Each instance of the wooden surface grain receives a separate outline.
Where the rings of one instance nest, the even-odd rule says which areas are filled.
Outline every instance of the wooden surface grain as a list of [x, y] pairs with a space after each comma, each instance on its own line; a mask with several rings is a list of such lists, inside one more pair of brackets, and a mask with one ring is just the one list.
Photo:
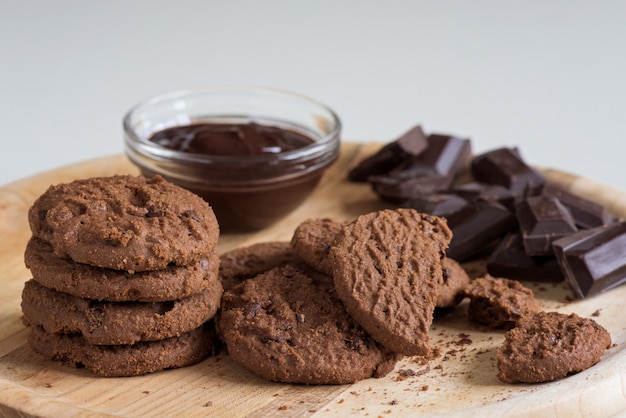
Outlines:
[[[0, 191], [0, 416], [92, 417], [99, 416], [247, 416], [270, 417], [305, 416], [479, 416], [606, 417], [626, 408], [626, 323], [623, 319], [626, 285], [585, 301], [571, 301], [572, 292], [563, 284], [547, 285], [529, 284], [545, 309], [591, 316], [611, 333], [614, 344], [597, 365], [586, 371], [559, 381], [540, 385], [506, 385], [497, 380], [495, 354], [503, 338], [502, 332], [489, 332], [467, 321], [465, 303], [447, 316], [436, 318], [431, 333], [431, 340], [439, 355], [429, 361], [417, 358], [405, 358], [386, 378], [365, 380], [352, 385], [328, 386], [288, 385], [266, 381], [240, 368], [226, 354], [210, 358], [194, 366], [131, 378], [99, 378], [84, 370], [71, 368], [43, 359], [27, 345], [28, 329], [22, 325], [20, 305], [23, 283], [31, 277], [23, 262], [23, 252], [30, 233], [25, 215], [33, 200], [50, 185], [80, 178], [137, 172], [123, 155], [114, 155], [61, 168], [6, 185]], [[385, 206], [373, 194], [367, 185], [349, 183], [345, 179], [346, 171], [361, 158], [372, 152], [380, 145], [345, 143], [339, 160], [326, 175], [315, 193], [298, 209], [273, 227], [251, 234], [221, 235], [218, 252], [260, 241], [288, 240], [298, 223], [307, 218], [328, 216], [346, 220]], [[543, 168], [551, 181], [608, 206], [615, 214], [626, 217], [626, 193], [559, 170]]]

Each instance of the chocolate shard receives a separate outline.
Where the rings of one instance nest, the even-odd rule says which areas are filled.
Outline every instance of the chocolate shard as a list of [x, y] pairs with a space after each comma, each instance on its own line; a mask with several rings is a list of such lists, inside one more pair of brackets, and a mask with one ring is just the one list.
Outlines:
[[471, 203], [456, 194], [444, 193], [435, 193], [416, 197], [416, 198], [403, 201], [398, 203], [398, 206], [408, 208], [412, 208], [420, 212], [442, 217], [448, 217], [469, 205]]
[[515, 195], [511, 190], [501, 185], [493, 184], [488, 184], [474, 181], [453, 187], [452, 192], [470, 201], [475, 201], [480, 199], [496, 201], [514, 212], [515, 209]]
[[610, 214], [604, 206], [568, 192], [565, 190], [554, 185], [546, 184], [542, 190], [542, 194], [549, 196], [553, 196], [559, 199], [562, 204], [569, 209], [577, 226], [582, 229], [589, 229], [608, 224], [616, 221], [615, 217]]
[[459, 262], [465, 261], [483, 252], [496, 239], [504, 236], [517, 225], [514, 213], [496, 202], [487, 200], [480, 200], [447, 217], [448, 224], [454, 235], [446, 252], [447, 256]]
[[516, 280], [540, 282], [559, 282], [565, 279], [555, 256], [531, 256], [527, 255], [523, 246], [522, 237], [520, 233], [509, 233], [500, 243], [491, 255], [487, 258], [487, 270], [490, 275], [497, 277], [503, 277]]
[[404, 178], [400, 178], [392, 173], [383, 175], [371, 176], [368, 179], [374, 192], [380, 196], [384, 200], [395, 202], [413, 199], [425, 195], [448, 190], [453, 182], [452, 176], [432, 175], [426, 175]]
[[412, 156], [416, 156], [423, 152], [427, 147], [427, 137], [419, 125], [412, 128], [394, 141], [384, 146], [377, 152], [361, 161], [358, 165], [351, 169], [348, 174], [348, 178], [352, 181], [361, 182], [367, 181], [368, 177], [387, 173], [392, 170]]
[[422, 153], [413, 158], [405, 165], [397, 170], [394, 174], [402, 178], [427, 175], [435, 175], [456, 177], [460, 173], [468, 166], [471, 154], [471, 144], [470, 140], [447, 135], [435, 134], [428, 135], [428, 146]]
[[626, 233], [626, 221], [621, 221], [590, 229], [584, 230], [553, 242], [554, 252], [567, 281], [574, 291], [577, 297], [583, 298], [600, 293], [613, 288], [626, 282]]
[[522, 234], [523, 240], [523, 244], [527, 254], [533, 256], [553, 254], [552, 243], [555, 240], [574, 233], [578, 230], [571, 214], [567, 208], [556, 198], [552, 196], [543, 195], [527, 197], [524, 201], [517, 206], [516, 213], [517, 218]]
[[515, 148], [505, 148], [492, 150], [477, 156], [472, 160], [471, 169], [474, 178], [478, 181], [489, 184], [499, 184], [511, 190], [516, 194], [531, 195], [536, 194], [546, 182], [545, 177], [538, 171], [530, 166], [523, 160], [519, 151]]

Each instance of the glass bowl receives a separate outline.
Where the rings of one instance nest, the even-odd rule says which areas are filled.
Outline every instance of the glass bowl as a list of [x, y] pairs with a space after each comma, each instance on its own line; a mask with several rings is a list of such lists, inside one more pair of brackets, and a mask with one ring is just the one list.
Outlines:
[[[341, 122], [335, 112], [319, 102], [295, 93], [275, 89], [241, 86], [218, 86], [182, 90], [166, 93], [146, 100], [131, 108], [123, 119], [125, 153], [145, 176], [161, 175], [166, 179], [201, 196], [213, 207], [222, 232], [259, 230], [273, 224], [294, 210], [311, 194], [326, 169], [339, 157]], [[211, 124], [245, 125], [254, 124], [270, 126], [302, 135], [309, 139], [308, 143], [291, 150], [248, 155], [229, 155], [225, 152], [189, 152], [160, 145], [150, 140], [156, 133], [172, 128], [206, 123]], [[221, 145], [231, 147], [230, 142]]]

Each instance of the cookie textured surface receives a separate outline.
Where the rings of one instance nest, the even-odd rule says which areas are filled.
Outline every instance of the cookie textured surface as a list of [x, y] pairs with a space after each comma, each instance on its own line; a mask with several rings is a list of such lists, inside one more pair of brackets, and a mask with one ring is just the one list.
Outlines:
[[180, 300], [167, 302], [102, 302], [80, 298], [44, 287], [33, 280], [29, 280], [24, 286], [21, 305], [25, 323], [29, 325], [40, 325], [50, 334], [80, 334], [88, 344], [107, 345], [131, 344], [141, 341], [153, 341], [177, 336], [196, 328], [213, 317], [219, 307], [222, 291], [221, 282], [215, 281], [207, 291]]
[[333, 270], [332, 261], [329, 256], [330, 250], [336, 238], [345, 223], [326, 218], [319, 219], [309, 219], [304, 221], [297, 226], [291, 240], [291, 244], [295, 253], [303, 260], [318, 271], [331, 275], [333, 274]]
[[220, 230], [212, 208], [200, 197], [157, 176], [150, 179], [140, 176], [113, 176], [80, 180], [69, 183], [52, 186], [35, 201], [28, 214], [29, 224], [34, 235], [50, 243], [57, 256], [100, 267], [133, 271], [139, 271], [163, 269], [170, 264], [187, 265], [208, 256], [217, 243]]
[[242, 247], [237, 248], [220, 255], [219, 276], [225, 290], [229, 289], [245, 280], [278, 266], [297, 261], [298, 259], [288, 241], [273, 241], [269, 242], [261, 242]]
[[487, 273], [485, 276], [472, 280], [469, 285], [464, 288], [464, 295], [470, 298], [468, 313], [470, 319], [474, 321], [485, 325], [491, 328], [511, 329], [523, 315], [540, 311], [541, 307], [535, 298], [532, 290], [524, 286], [519, 281], [503, 278], [495, 278]]
[[240, 365], [269, 380], [291, 383], [318, 384], [339, 384], [350, 383], [366, 378], [384, 376], [392, 370], [399, 357], [375, 342], [347, 313], [336, 295], [331, 278], [307, 268], [304, 264], [298, 266], [289, 264], [256, 276], [225, 292], [218, 324], [230, 356]]
[[143, 272], [129, 273], [123, 270], [117, 270], [96, 267], [55, 256], [50, 244], [33, 236], [27, 244], [25, 255], [25, 264], [30, 270], [34, 280], [46, 287], [82, 298], [122, 302], [127, 301], [155, 302], [181, 299], [208, 290], [212, 283], [218, 280], [219, 256], [214, 252], [188, 266], [170, 265], [163, 269]]
[[138, 376], [163, 370], [188, 366], [199, 362], [213, 353], [215, 339], [213, 327], [207, 324], [180, 336], [152, 342], [141, 342], [131, 345], [92, 345], [88, 343], [79, 335], [53, 334], [47, 333], [42, 327], [36, 326], [31, 327], [29, 338], [29, 344], [37, 352], [48, 359], [62, 362], [64, 364], [79, 368], [83, 367], [100, 376], [113, 377]]
[[331, 251], [333, 262], [333, 276], [337, 293], [349, 312], [377, 341], [393, 351], [407, 355], [427, 355], [430, 349], [428, 335], [437, 299], [443, 280], [442, 258], [452, 236], [450, 229], [442, 218], [423, 214], [411, 209], [382, 210], [361, 216], [343, 227]]
[[498, 351], [497, 357], [498, 377], [501, 381], [509, 383], [539, 383], [559, 379], [584, 370], [599, 362], [603, 352], [611, 346], [611, 337], [607, 330], [589, 318], [583, 318], [575, 314], [565, 314], [554, 312], [540, 312], [522, 317], [515, 328], [506, 332], [504, 342]]

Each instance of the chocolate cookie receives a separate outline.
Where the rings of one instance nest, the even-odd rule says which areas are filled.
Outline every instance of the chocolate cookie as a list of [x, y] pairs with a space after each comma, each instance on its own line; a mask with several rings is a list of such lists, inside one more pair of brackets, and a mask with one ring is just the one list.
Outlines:
[[102, 302], [80, 298], [44, 287], [32, 279], [25, 283], [22, 295], [22, 310], [26, 325], [41, 325], [48, 333], [59, 334], [81, 334], [88, 344], [101, 345], [131, 344], [141, 341], [153, 341], [177, 336], [196, 328], [213, 317], [219, 306], [222, 293], [221, 283], [217, 280], [212, 282], [208, 290], [181, 300], [166, 302]]
[[187, 265], [209, 256], [217, 243], [219, 232], [217, 221], [211, 208], [201, 197], [168, 182], [159, 176], [149, 179], [139, 176], [114, 176], [79, 180], [69, 183], [52, 186], [35, 201], [28, 214], [29, 222], [33, 234], [51, 244], [57, 256], [100, 267], [133, 271], [139, 271], [163, 269], [170, 264]]
[[332, 279], [303, 265], [298, 266], [289, 264], [258, 275], [225, 292], [218, 324], [230, 355], [238, 364], [269, 380], [291, 383], [318, 384], [345, 384], [371, 377], [382, 377], [392, 370], [399, 356], [376, 343], [348, 314], [334, 291]]
[[229, 289], [245, 280], [278, 266], [297, 261], [298, 259], [294, 253], [288, 241], [274, 241], [272, 242], [262, 242], [243, 247], [236, 248], [223, 254], [220, 256], [219, 277], [225, 290]]
[[30, 270], [34, 280], [46, 287], [82, 298], [122, 302], [127, 301], [154, 302], [177, 300], [208, 290], [211, 283], [218, 280], [219, 258], [215, 252], [188, 266], [168, 266], [162, 270], [139, 272], [132, 274], [124, 271], [95, 267], [55, 256], [51, 244], [33, 236], [27, 244], [25, 255], [25, 264]]
[[210, 324], [206, 324], [180, 336], [157, 341], [141, 342], [131, 345], [90, 345], [79, 335], [53, 334], [47, 333], [41, 326], [32, 326], [29, 338], [29, 343], [36, 352], [49, 359], [61, 362], [78, 368], [83, 367], [100, 376], [112, 377], [136, 376], [168, 369], [184, 367], [200, 362], [213, 352], [214, 336], [214, 328]]
[[295, 253], [312, 267], [319, 271], [329, 275], [333, 274], [332, 262], [329, 256], [330, 250], [338, 234], [343, 227], [344, 223], [327, 218], [321, 219], [309, 219], [304, 221], [297, 226], [291, 240], [291, 244]]
[[444, 219], [420, 213], [411, 209], [382, 210], [361, 216], [341, 229], [331, 253], [334, 267], [333, 272], [334, 281], [338, 296], [344, 302], [349, 313], [381, 344], [393, 351], [408, 355], [425, 355], [429, 353], [428, 335], [436, 302], [443, 280], [442, 258], [452, 235]]
[[518, 321], [517, 326], [506, 333], [504, 343], [500, 346], [497, 356], [498, 377], [501, 381], [509, 383], [536, 383], [556, 380], [584, 370], [599, 362], [603, 352], [611, 346], [611, 334], [590, 318], [582, 318], [575, 314], [568, 315], [555, 312], [539, 312], [524, 316]]
[[523, 315], [540, 311], [541, 307], [535, 298], [531, 289], [527, 288], [517, 281], [503, 278], [495, 278], [487, 274], [485, 276], [472, 280], [468, 286], [463, 290], [464, 295], [470, 298], [468, 315], [471, 320], [486, 325], [491, 328], [511, 329]]
[[462, 300], [464, 298], [463, 293], [464, 288], [469, 284], [470, 280], [469, 276], [460, 264], [450, 258], [446, 257], [442, 260], [443, 272], [443, 283], [440, 289], [436, 304], [436, 308], [451, 308], [459, 304]]

